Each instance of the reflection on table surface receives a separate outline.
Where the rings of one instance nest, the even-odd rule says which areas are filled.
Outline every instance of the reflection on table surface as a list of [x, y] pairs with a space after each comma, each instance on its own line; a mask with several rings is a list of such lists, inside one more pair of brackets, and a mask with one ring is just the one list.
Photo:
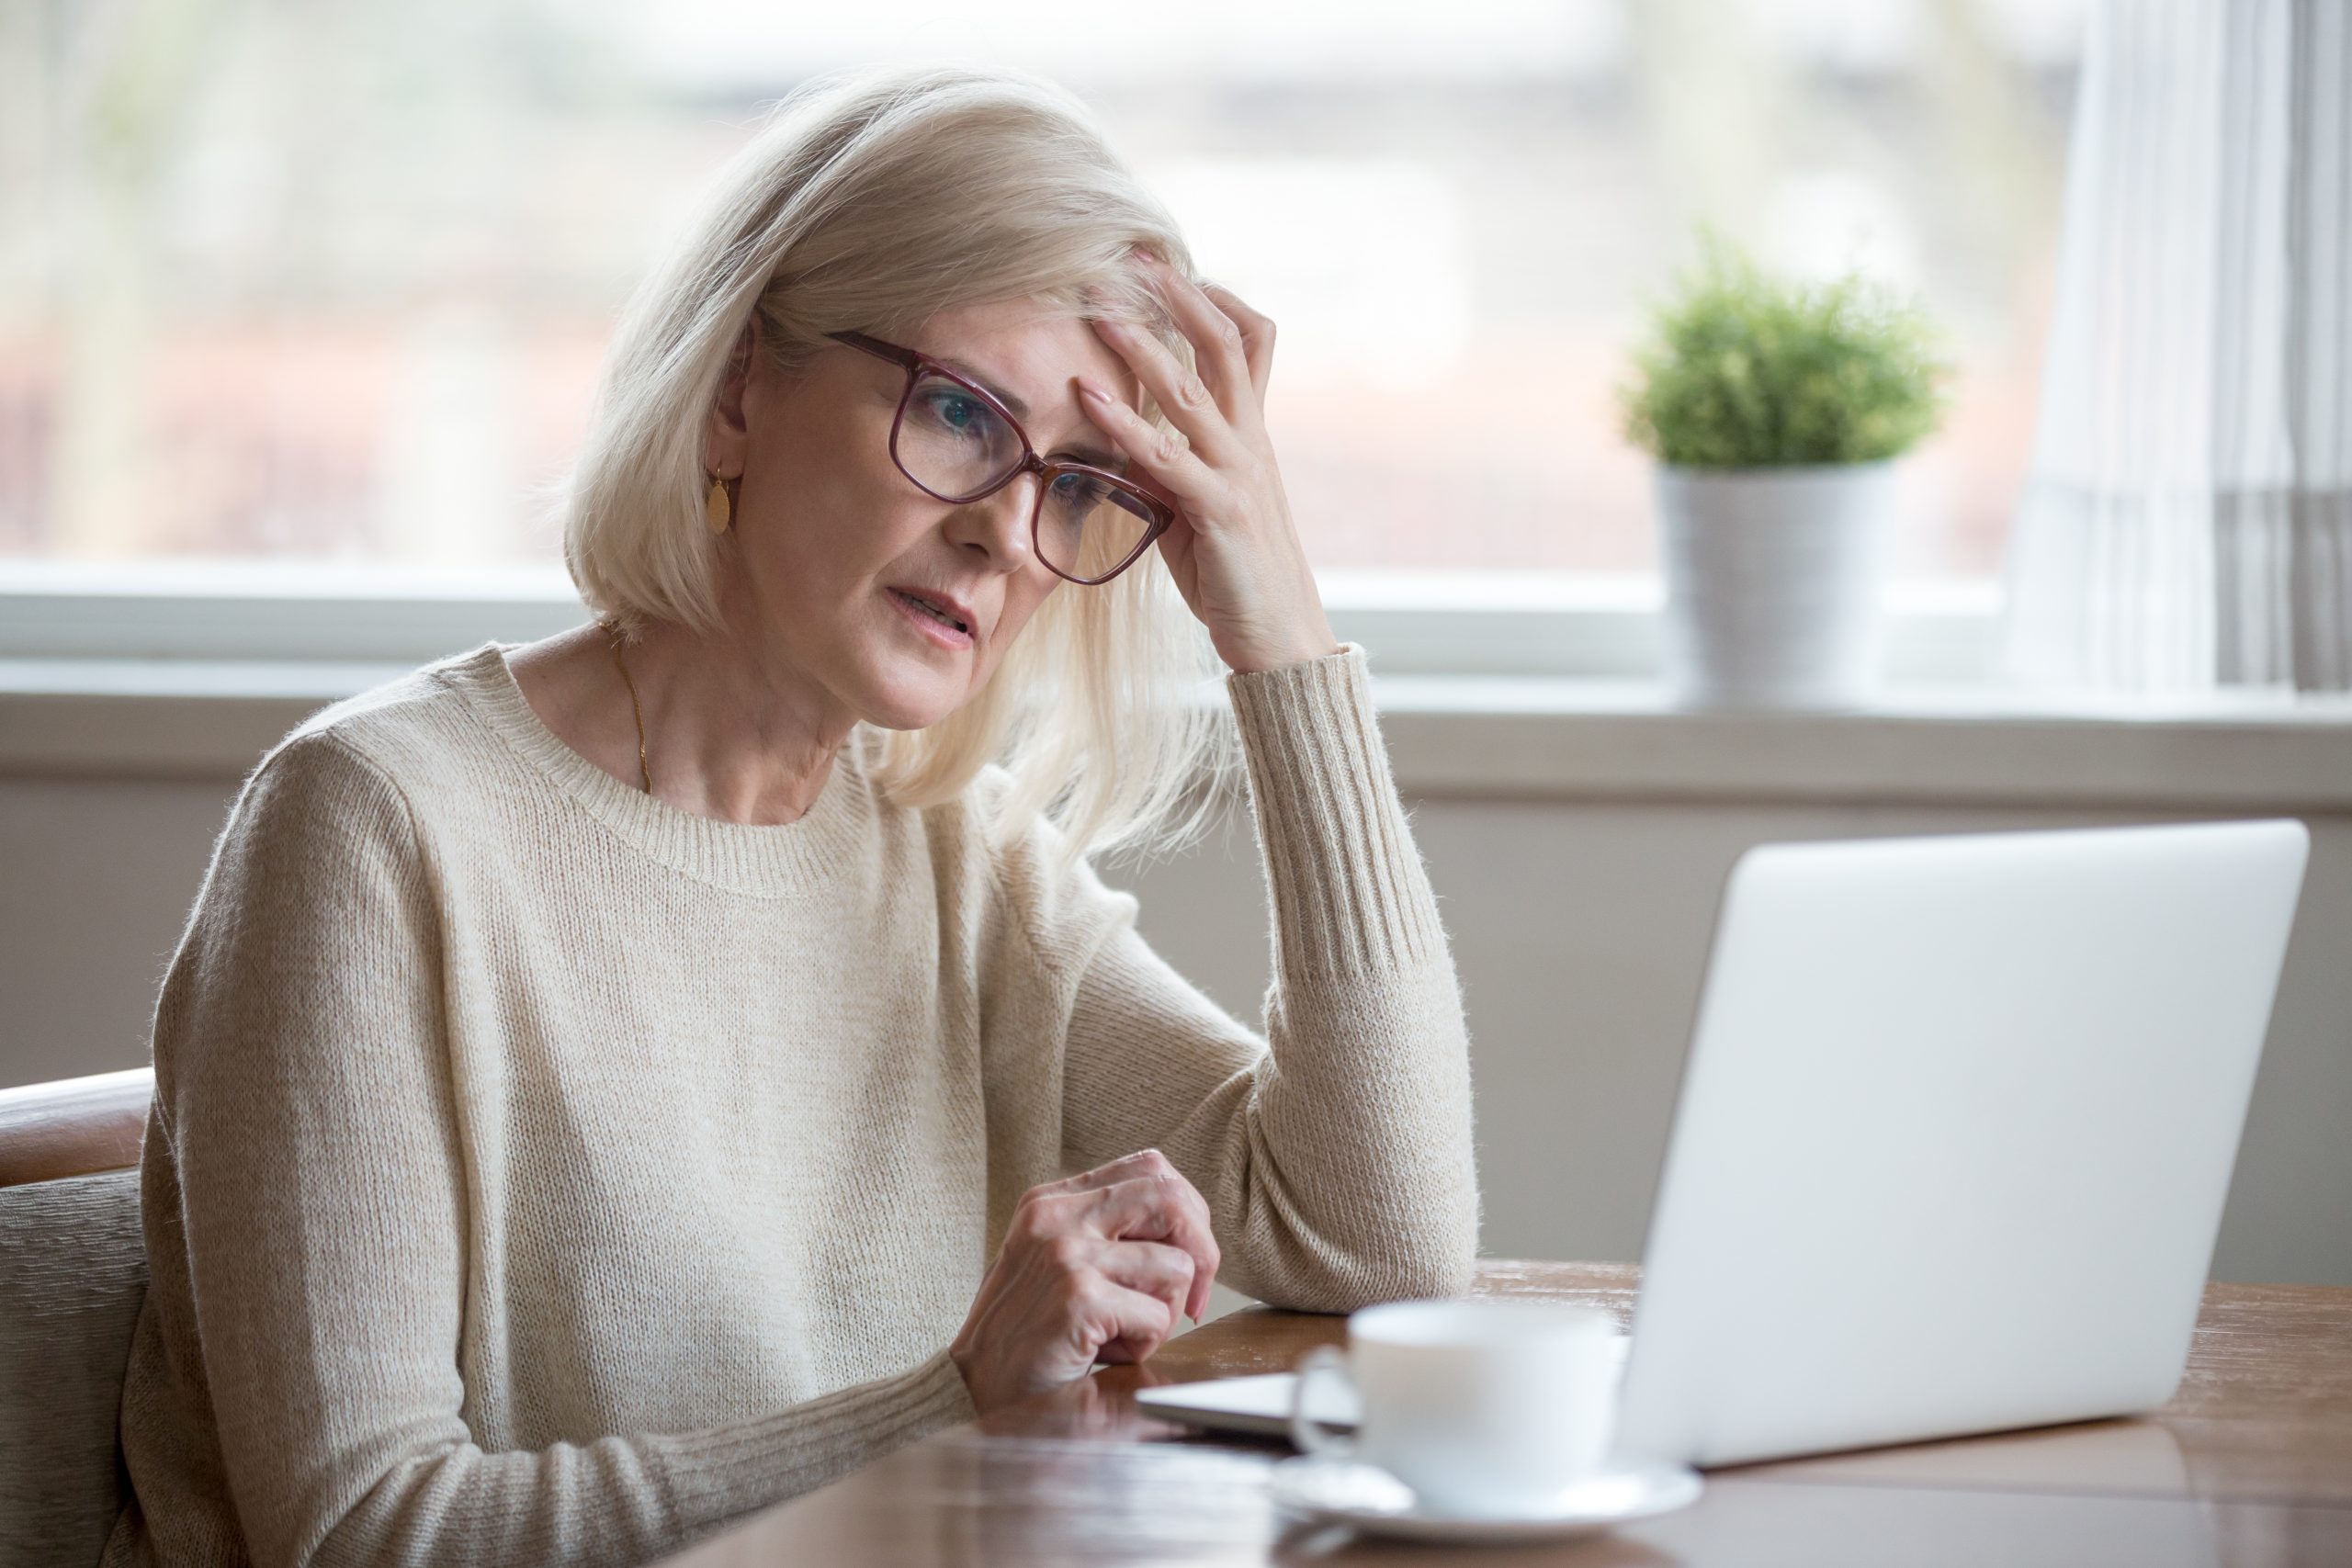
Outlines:
[[[1437, 1547], [1374, 1540], [1281, 1517], [1268, 1499], [1268, 1472], [1289, 1450], [1278, 1442], [1202, 1436], [1140, 1414], [1132, 1394], [1148, 1384], [1288, 1370], [1307, 1348], [1344, 1340], [1345, 1319], [1249, 1308], [1170, 1342], [1146, 1368], [1112, 1368], [1030, 1403], [936, 1436], [833, 1486], [770, 1511], [671, 1561], [693, 1568], [796, 1562], [948, 1564], [1474, 1562], [1600, 1565], [1887, 1565], [2130, 1564], [2165, 1568], [2211, 1564], [2352, 1563], [2352, 1290], [2218, 1285], [2210, 1288], [2180, 1394], [2154, 1416], [1720, 1470], [1695, 1507], [1589, 1540], [1521, 1547]], [[1478, 1293], [1575, 1300], [1628, 1316], [1638, 1272], [1630, 1266], [1497, 1262], [1482, 1269]]]

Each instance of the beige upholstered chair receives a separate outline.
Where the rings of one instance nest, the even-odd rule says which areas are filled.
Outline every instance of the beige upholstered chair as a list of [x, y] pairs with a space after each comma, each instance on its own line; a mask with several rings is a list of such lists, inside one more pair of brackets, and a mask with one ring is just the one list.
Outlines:
[[153, 1090], [152, 1072], [138, 1070], [0, 1091], [0, 1568], [90, 1564], [96, 1561], [125, 1493], [117, 1428], [122, 1376], [147, 1281], [136, 1160]]

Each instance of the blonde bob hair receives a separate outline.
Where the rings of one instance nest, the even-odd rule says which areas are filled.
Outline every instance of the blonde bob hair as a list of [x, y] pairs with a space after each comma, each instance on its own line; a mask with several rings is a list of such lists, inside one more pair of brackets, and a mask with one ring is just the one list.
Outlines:
[[[707, 422], [738, 338], [755, 314], [776, 368], [797, 369], [838, 330], [910, 333], [943, 309], [1032, 297], [1070, 315], [1112, 316], [1148, 326], [1189, 366], [1191, 347], [1134, 272], [1128, 252], [1141, 246], [1190, 276], [1191, 257], [1172, 219], [1114, 153], [1093, 116], [1071, 96], [1036, 78], [1001, 70], [897, 67], [835, 74], [796, 90], [717, 177], [675, 249], [630, 299], [607, 354], [588, 438], [567, 491], [563, 518], [565, 559], [586, 604], [629, 634], [658, 619], [718, 633], [718, 570], [729, 542], [703, 526]], [[1063, 866], [1101, 850], [1181, 848], [1213, 818], [1237, 773], [1238, 750], [1213, 649], [1155, 551], [1104, 586], [1060, 585], [1047, 596], [983, 689], [948, 717], [916, 732], [860, 727], [852, 739], [885, 799], [915, 809], [958, 798], [992, 762], [1006, 769], [985, 826], [1000, 845], [1042, 812], [1058, 829]]]

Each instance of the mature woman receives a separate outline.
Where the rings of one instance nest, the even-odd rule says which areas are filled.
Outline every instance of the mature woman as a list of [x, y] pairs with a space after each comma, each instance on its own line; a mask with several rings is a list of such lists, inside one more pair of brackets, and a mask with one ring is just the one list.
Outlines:
[[[567, 559], [597, 622], [526, 648], [491, 644], [327, 710], [269, 753], [236, 803], [159, 1002], [143, 1193], [152, 1281], [125, 1387], [123, 1438], [132, 1487], [111, 1562], [637, 1562], [955, 1421], [1157, 1348], [1219, 1277], [1265, 1301], [1327, 1312], [1464, 1284], [1476, 1232], [1464, 1025], [1441, 920], [1392, 786], [1357, 647], [1332, 641], [1261, 422], [1272, 324], [1191, 274], [1181, 237], [1069, 99], [1024, 78], [936, 71], [853, 77], [797, 96], [723, 177], [704, 218], [623, 320], [567, 516]], [[1237, 732], [1271, 884], [1276, 967], [1261, 1038], [1172, 973], [1085, 857], [1178, 831], [1216, 742]], [[1202, 628], [1225, 667], [1230, 715], [1198, 702]]]

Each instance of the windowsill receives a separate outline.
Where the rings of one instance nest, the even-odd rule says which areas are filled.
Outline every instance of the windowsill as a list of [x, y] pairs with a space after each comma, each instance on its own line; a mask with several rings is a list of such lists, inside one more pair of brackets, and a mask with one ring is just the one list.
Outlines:
[[[1749, 713], [1680, 709], [1657, 682], [1554, 676], [1377, 675], [1374, 684], [1400, 785], [1409, 795], [1545, 800], [1833, 802], [2116, 807], [2196, 811], [2352, 812], [2352, 697], [2220, 696], [2162, 703], [2028, 694], [1981, 685], [1898, 684], [1871, 709], [1832, 713]], [[0, 774], [236, 782], [274, 741], [320, 706], [404, 672], [404, 663], [0, 659]]]
[[2285, 812], [2352, 810], [2352, 697], [2259, 694], [2159, 702], [2025, 694], [1988, 685], [1896, 684], [1870, 708], [1836, 712], [1747, 712], [1682, 708], [1657, 682], [1399, 676], [1375, 684], [1401, 786], [1424, 795], [1630, 801], [1713, 800]]

